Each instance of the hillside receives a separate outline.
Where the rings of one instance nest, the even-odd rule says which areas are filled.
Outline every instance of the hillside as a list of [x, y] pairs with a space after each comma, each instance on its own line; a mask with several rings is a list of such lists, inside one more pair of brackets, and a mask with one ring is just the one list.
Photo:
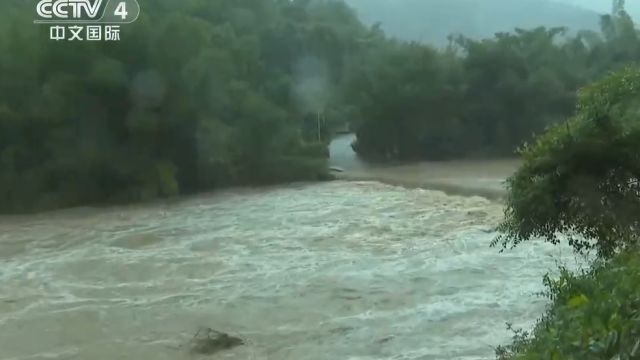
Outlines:
[[355, 8], [362, 20], [369, 24], [380, 23], [387, 34], [404, 39], [439, 44], [446, 43], [447, 36], [452, 33], [459, 33], [475, 38], [490, 36], [497, 32], [511, 30], [516, 27], [529, 28], [540, 26], [566, 26], [574, 30], [598, 28], [599, 18], [597, 12], [566, 4], [544, 0], [485, 0], [481, 1], [475, 0], [346, 0], [350, 5]]

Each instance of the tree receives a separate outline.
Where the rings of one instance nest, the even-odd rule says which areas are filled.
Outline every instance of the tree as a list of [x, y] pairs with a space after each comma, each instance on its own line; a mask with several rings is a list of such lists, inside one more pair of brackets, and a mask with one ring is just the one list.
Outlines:
[[[624, 10], [624, 1], [616, 1], [613, 13], [602, 17], [600, 34], [588, 31], [581, 31], [570, 37], [565, 27], [521, 29], [496, 34], [493, 38], [478, 40], [459, 35], [450, 35], [448, 48], [437, 52], [422, 44], [385, 40], [384, 36], [369, 36], [367, 52], [374, 53], [351, 76], [351, 102], [357, 104], [359, 116], [357, 123], [358, 140], [355, 148], [363, 157], [394, 158], [405, 160], [436, 159], [471, 156], [512, 157], [518, 146], [546, 128], [571, 116], [577, 100], [576, 92], [580, 87], [600, 78], [610, 71], [628, 65], [640, 57], [640, 39], [632, 19]], [[379, 34], [379, 29], [374, 28], [372, 34]]]
[[636, 68], [627, 68], [583, 89], [580, 94], [576, 115], [567, 122], [555, 125], [532, 144], [524, 146], [520, 152], [524, 162], [520, 169], [508, 180], [508, 197], [504, 221], [498, 229], [504, 233], [493, 243], [514, 246], [523, 241], [539, 236], [552, 243], [559, 243], [563, 235], [567, 236], [570, 244], [578, 251], [596, 249], [601, 256], [610, 257], [620, 249], [636, 246], [638, 238], [637, 232], [640, 219], [640, 127], [640, 70]]
[[[304, 140], [302, 134], [305, 113], [294, 93], [296, 89], [295, 66], [303, 57], [313, 57], [327, 66], [322, 80], [337, 94], [341, 93], [343, 74], [357, 52], [355, 45], [365, 30], [349, 8], [337, 1], [311, 1], [187, 0], [179, 2], [161, 1], [149, 7], [118, 43], [47, 42], [46, 28], [24, 27], [33, 10], [18, 1], [1, 2], [0, 10], [0, 70], [3, 75], [0, 88], [0, 211], [27, 211], [100, 202], [141, 200], [182, 194], [222, 186], [269, 183], [327, 178], [326, 145]], [[347, 105], [334, 96], [327, 99], [336, 114]]]

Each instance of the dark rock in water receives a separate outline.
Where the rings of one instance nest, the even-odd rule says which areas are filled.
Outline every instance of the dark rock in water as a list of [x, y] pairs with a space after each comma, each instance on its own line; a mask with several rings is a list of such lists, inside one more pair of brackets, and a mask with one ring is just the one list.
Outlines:
[[484, 233], [490, 234], [494, 233], [498, 231], [498, 229], [497, 227], [493, 227], [491, 228], [487, 228], [479, 230], [482, 231]]
[[381, 344], [387, 343], [395, 338], [393, 335], [391, 335], [377, 340], [376, 339], [376, 343]]
[[488, 216], [488, 213], [484, 211], [480, 210], [472, 210], [467, 212], [467, 215], [471, 216], [476, 217], [484, 218]]
[[330, 330], [330, 333], [335, 334], [342, 334], [344, 335], [355, 329], [353, 327], [343, 326], [341, 327], [340, 327]]
[[244, 341], [241, 339], [222, 332], [217, 331], [210, 328], [201, 328], [191, 341], [191, 352], [193, 353], [205, 355], [211, 355], [221, 351], [227, 350], [244, 345]]

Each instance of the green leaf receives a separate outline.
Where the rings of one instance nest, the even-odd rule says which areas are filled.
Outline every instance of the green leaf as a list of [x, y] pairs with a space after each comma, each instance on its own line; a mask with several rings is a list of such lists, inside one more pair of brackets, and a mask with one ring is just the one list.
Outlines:
[[581, 294], [571, 298], [567, 303], [567, 305], [571, 308], [579, 308], [589, 303], [589, 299], [583, 294]]

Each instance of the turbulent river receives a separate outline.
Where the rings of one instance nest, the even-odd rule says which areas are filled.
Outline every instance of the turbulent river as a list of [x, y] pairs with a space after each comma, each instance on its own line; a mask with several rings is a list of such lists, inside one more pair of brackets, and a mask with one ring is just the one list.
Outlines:
[[494, 235], [490, 229], [500, 220], [501, 205], [478, 197], [448, 196], [441, 192], [397, 187], [373, 182], [338, 181], [320, 184], [304, 184], [256, 190], [232, 190], [164, 203], [104, 209], [77, 209], [33, 216], [0, 218], [0, 359], [174, 360], [199, 358], [189, 353], [186, 345], [200, 327], [210, 327], [243, 338], [247, 344], [206, 359], [340, 360], [389, 359], [492, 359], [493, 348], [510, 340], [504, 324], [509, 321], [519, 327], [530, 327], [545, 307], [545, 301], [534, 294], [542, 289], [541, 276], [561, 263], [572, 267], [576, 260], [567, 249], [533, 242], [502, 254], [488, 246]]

